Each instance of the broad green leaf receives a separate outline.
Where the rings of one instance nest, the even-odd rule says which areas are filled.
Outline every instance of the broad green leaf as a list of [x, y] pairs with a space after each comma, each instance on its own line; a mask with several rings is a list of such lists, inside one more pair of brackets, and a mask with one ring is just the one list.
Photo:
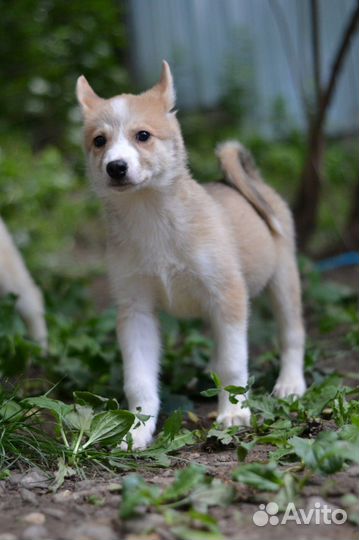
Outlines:
[[306, 439], [298, 437], [293, 437], [288, 441], [297, 456], [301, 458], [305, 465], [309, 466], [310, 468], [315, 469], [317, 464], [316, 457], [313, 448], [315, 441], [314, 439]]
[[46, 396], [41, 396], [37, 397], [23, 399], [21, 403], [28, 406], [47, 410], [53, 413], [56, 417], [62, 421], [67, 414], [73, 411], [73, 405], [68, 405], [58, 400], [52, 399]]
[[86, 434], [90, 432], [91, 423], [94, 417], [93, 409], [90, 407], [78, 405], [75, 405], [72, 411], [71, 411], [64, 417], [64, 421], [67, 426], [71, 428], [76, 430], [81, 431]]
[[6, 421], [10, 420], [14, 421], [22, 415], [24, 411], [23, 410], [19, 404], [13, 400], [6, 400], [0, 407], [0, 420], [1, 418]]
[[245, 464], [239, 466], [233, 473], [233, 478], [238, 481], [262, 491], [278, 491], [283, 484], [283, 474], [277, 469], [276, 464], [271, 463], [267, 464], [255, 463]]
[[100, 442], [103, 444], [111, 444], [116, 443], [122, 440], [131, 428], [135, 420], [135, 415], [129, 411], [121, 410], [113, 410], [99, 413], [94, 417], [91, 423], [89, 437], [87, 442], [83, 445], [83, 449], [89, 446]]
[[119, 409], [119, 404], [115, 398], [107, 398], [85, 391], [74, 391], [73, 394], [75, 401], [81, 405], [88, 406], [92, 407], [95, 412], [106, 410], [114, 410]]

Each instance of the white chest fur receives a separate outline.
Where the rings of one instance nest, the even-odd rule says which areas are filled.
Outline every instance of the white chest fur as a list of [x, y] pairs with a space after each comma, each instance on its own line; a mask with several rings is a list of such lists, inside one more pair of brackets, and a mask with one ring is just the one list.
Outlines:
[[186, 221], [181, 219], [181, 214], [172, 207], [172, 211], [168, 211], [164, 206], [160, 208], [145, 202], [129, 209], [124, 208], [122, 213], [111, 214], [109, 225], [109, 257], [111, 281], [117, 292], [116, 297], [126, 296], [128, 289], [141, 291], [145, 288], [150, 289], [149, 294], [155, 306], [179, 317], [191, 317], [200, 315], [200, 281], [192, 263], [193, 253], [189, 244], [189, 238]]

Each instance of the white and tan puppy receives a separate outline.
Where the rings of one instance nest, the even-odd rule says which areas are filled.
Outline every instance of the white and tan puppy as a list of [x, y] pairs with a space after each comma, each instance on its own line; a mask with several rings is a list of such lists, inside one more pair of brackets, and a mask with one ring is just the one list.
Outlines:
[[[145, 424], [133, 431], [134, 448], [142, 448], [150, 443], [154, 432], [160, 404], [158, 385], [161, 346], [157, 312], [162, 310], [179, 317], [202, 317], [211, 324], [215, 340], [215, 356], [212, 367], [224, 385], [247, 385], [247, 340], [248, 300], [267, 286], [272, 294], [274, 309], [278, 319], [282, 349], [280, 373], [274, 391], [279, 396], [302, 395], [305, 390], [303, 367], [304, 332], [302, 319], [300, 285], [296, 263], [293, 225], [289, 209], [279, 196], [262, 181], [248, 153], [236, 142], [227, 142], [218, 147], [217, 153], [226, 178], [225, 182], [201, 185], [192, 179], [187, 167], [187, 159], [180, 128], [174, 111], [175, 93], [169, 65], [163, 61], [161, 80], [153, 88], [139, 95], [126, 94], [107, 99], [97, 96], [82, 75], [77, 81], [77, 95], [83, 111], [85, 144], [89, 172], [93, 186], [104, 205], [108, 231], [108, 258], [110, 279], [118, 308], [118, 336], [123, 358], [125, 390], [130, 409], [135, 412], [138, 407], [152, 418]], [[218, 421], [226, 426], [250, 424], [250, 411], [245, 405], [229, 403], [227, 392], [219, 395]]]
[[18, 297], [16, 307], [27, 325], [30, 336], [40, 344], [44, 350], [47, 348], [47, 329], [44, 316], [44, 307], [42, 295], [40, 291], [32, 279], [19, 252], [16, 247], [2, 219], [0, 217], [0, 295], [15, 293]]

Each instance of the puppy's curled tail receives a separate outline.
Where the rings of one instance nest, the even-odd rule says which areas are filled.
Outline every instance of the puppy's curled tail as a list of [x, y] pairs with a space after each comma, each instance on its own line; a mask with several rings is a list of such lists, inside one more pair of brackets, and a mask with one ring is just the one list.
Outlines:
[[259, 191], [257, 187], [262, 181], [251, 154], [242, 144], [237, 141], [227, 141], [216, 146], [216, 155], [218, 158], [222, 169], [225, 175], [225, 183], [240, 193], [252, 206], [267, 225], [272, 233], [279, 235], [283, 234], [282, 226], [276, 217], [272, 208]]

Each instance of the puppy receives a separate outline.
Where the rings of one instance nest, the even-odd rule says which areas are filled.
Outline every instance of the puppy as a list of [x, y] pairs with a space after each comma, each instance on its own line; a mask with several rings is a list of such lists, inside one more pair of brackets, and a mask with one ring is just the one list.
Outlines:
[[0, 217], [0, 294], [14, 293], [18, 296], [17, 305], [17, 309], [27, 325], [31, 337], [41, 345], [45, 351], [47, 348], [47, 329], [44, 316], [44, 307], [42, 294], [33, 281], [25, 265], [23, 260], [12, 239], [4, 223]]
[[[296, 262], [293, 226], [290, 211], [279, 195], [263, 182], [247, 151], [237, 142], [226, 142], [218, 147], [217, 152], [225, 177], [224, 183], [200, 184], [193, 180], [188, 170], [186, 152], [175, 110], [175, 91], [169, 66], [164, 60], [160, 81], [151, 89], [139, 95], [125, 94], [108, 99], [98, 97], [82, 75], [77, 81], [77, 96], [83, 112], [85, 147], [89, 174], [94, 188], [104, 205], [108, 235], [108, 265], [111, 285], [118, 307], [118, 338], [123, 357], [124, 387], [130, 410], [135, 411], [139, 406], [144, 414], [150, 415], [150, 420], [132, 432], [134, 449], [146, 447], [152, 440], [160, 405], [158, 385], [161, 346], [157, 312], [162, 309], [177, 317], [201, 317], [209, 322], [215, 338], [215, 356], [212, 367], [224, 385], [246, 386], [248, 378], [247, 355], [247, 327], [249, 298], [255, 296], [267, 286], [271, 292], [274, 310], [279, 323], [281, 346], [281, 370], [273, 392], [278, 396], [301, 395], [306, 391], [303, 370], [304, 330], [302, 321], [300, 284]], [[224, 390], [219, 396], [218, 419], [224, 426], [249, 425], [251, 412], [243, 403], [245, 396], [236, 405], [230, 402]]]

